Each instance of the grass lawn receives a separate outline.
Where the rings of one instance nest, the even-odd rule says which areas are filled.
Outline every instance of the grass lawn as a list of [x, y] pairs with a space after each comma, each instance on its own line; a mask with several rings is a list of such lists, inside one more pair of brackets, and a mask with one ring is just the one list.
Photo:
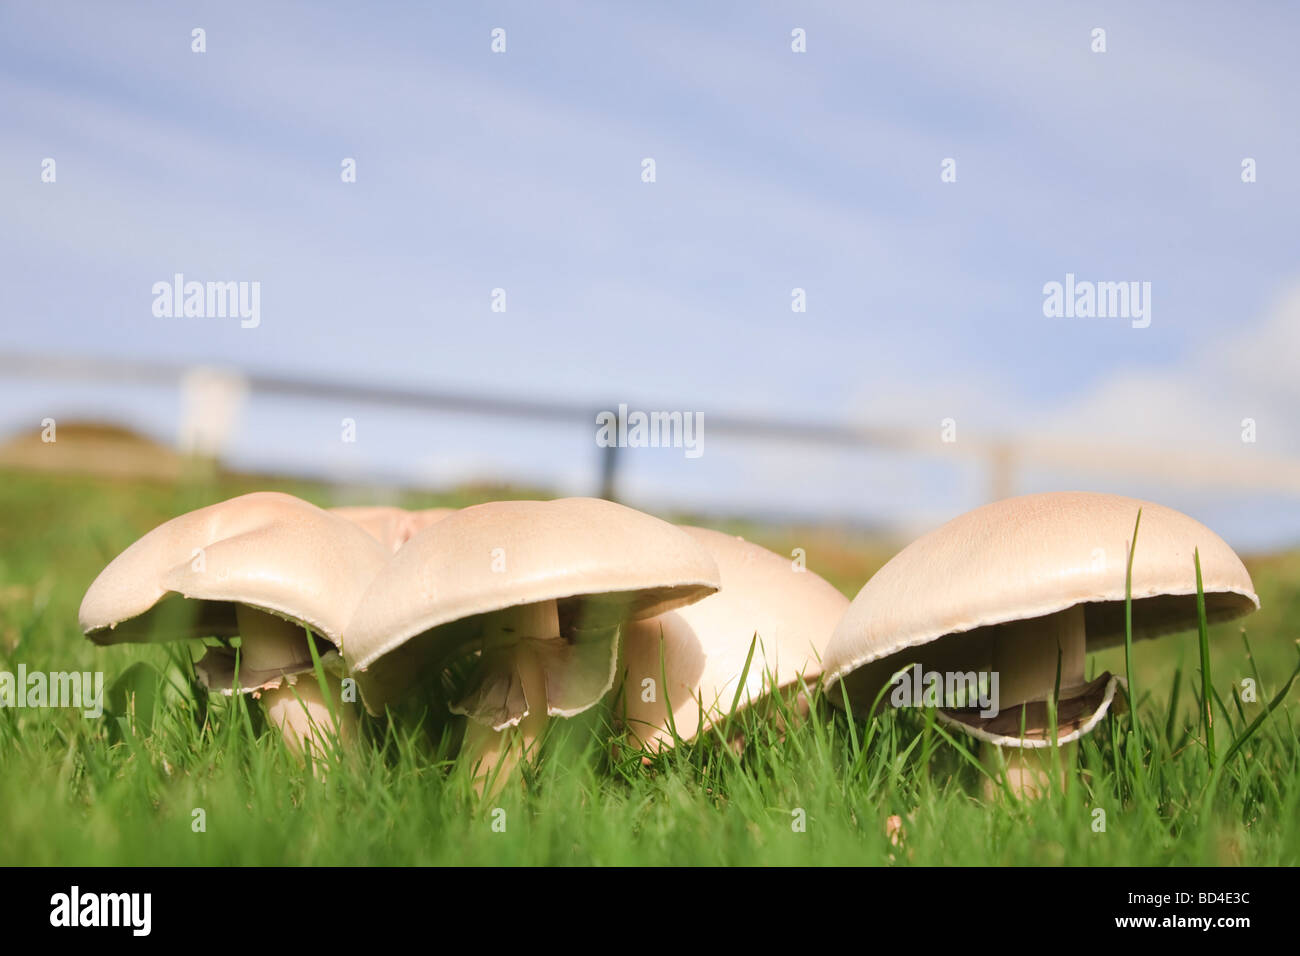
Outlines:
[[[1066, 791], [1033, 802], [983, 801], [980, 768], [922, 711], [892, 711], [868, 723], [850, 721], [813, 694], [812, 717], [781, 739], [759, 712], [742, 718], [743, 749], [714, 737], [646, 763], [622, 745], [601, 709], [556, 724], [537, 769], [493, 800], [479, 801], [454, 757], [458, 728], [436, 708], [413, 705], [392, 721], [364, 718], [361, 744], [318, 777], [299, 765], [242, 699], [207, 698], [194, 690], [184, 644], [95, 648], [77, 630], [77, 609], [85, 589], [105, 563], [144, 532], [178, 513], [254, 489], [285, 490], [329, 506], [324, 488], [292, 482], [207, 479], [176, 485], [4, 472], [0, 474], [0, 671], [104, 671], [111, 712], [98, 720], [62, 709], [0, 709], [0, 864], [965, 864], [1295, 864], [1300, 861], [1300, 681], [1245, 745], [1229, 755], [1233, 742], [1281, 689], [1300, 659], [1300, 553], [1247, 560], [1264, 608], [1242, 622], [1210, 628], [1218, 766], [1212, 770], [1197, 719], [1201, 668], [1195, 633], [1136, 644], [1133, 648], [1141, 751], [1129, 715], [1111, 717], [1079, 747], [1079, 768]], [[784, 554], [803, 546], [809, 565], [851, 597], [889, 552], [827, 534], [745, 527], [747, 536]], [[1121, 648], [1090, 658], [1090, 671], [1125, 671]], [[904, 818], [901, 844], [892, 843], [885, 830], [891, 814]], [[470, 495], [403, 504], [470, 504]], [[1240, 701], [1246, 678], [1256, 681], [1256, 702]]]

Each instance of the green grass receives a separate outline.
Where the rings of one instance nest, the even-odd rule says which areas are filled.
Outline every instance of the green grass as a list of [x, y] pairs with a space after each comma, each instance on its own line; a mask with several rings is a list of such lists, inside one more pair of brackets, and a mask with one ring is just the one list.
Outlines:
[[[607, 709], [555, 724], [538, 767], [495, 799], [479, 801], [454, 756], [458, 729], [433, 708], [407, 707], [398, 720], [363, 719], [361, 743], [318, 776], [299, 766], [246, 700], [207, 699], [195, 689], [181, 646], [93, 648], [78, 632], [75, 615], [84, 589], [108, 560], [145, 530], [179, 512], [250, 489], [236, 480], [178, 486], [0, 473], [0, 670], [103, 670], [116, 689], [113, 715], [91, 721], [72, 711], [0, 709], [0, 864], [869, 864], [1294, 864], [1300, 861], [1300, 745], [1297, 741], [1298, 684], [1281, 694], [1297, 663], [1296, 625], [1300, 618], [1300, 556], [1283, 554], [1250, 563], [1265, 608], [1243, 623], [1209, 628], [1204, 661], [1194, 633], [1132, 647], [1138, 735], [1131, 714], [1109, 718], [1083, 744], [1068, 789], [1031, 803], [984, 801], [978, 757], [922, 711], [892, 711], [870, 722], [852, 721], [812, 693], [812, 716], [781, 739], [769, 714], [752, 711], [730, 728], [745, 740], [738, 753], [720, 733], [645, 764], [610, 728]], [[852, 594], [878, 558], [846, 558], [855, 573], [819, 565], [820, 548], [804, 544], [810, 566]], [[802, 542], [787, 529], [749, 529], [747, 535], [785, 553]], [[258, 482], [330, 505], [325, 489], [305, 484]], [[1124, 647], [1090, 659], [1090, 668], [1125, 672]], [[891, 845], [885, 826], [891, 814], [905, 818], [902, 845]], [[1218, 748], [1212, 761], [1202, 724], [1208, 708]], [[1257, 701], [1241, 700], [1244, 678], [1257, 681]], [[206, 832], [193, 832], [196, 808], [205, 811]], [[1105, 832], [1095, 832], [1096, 809], [1105, 810]]]

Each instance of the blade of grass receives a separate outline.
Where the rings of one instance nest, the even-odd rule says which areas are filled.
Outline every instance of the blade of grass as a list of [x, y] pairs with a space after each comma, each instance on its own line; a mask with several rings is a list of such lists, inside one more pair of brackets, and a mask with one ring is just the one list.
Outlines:
[[745, 663], [738, 681], [737, 687], [729, 713], [736, 713], [741, 697], [744, 691], [749, 671], [752, 664], [753, 656], [760, 636], [755, 632], [751, 641]]
[[1135, 521], [1132, 539], [1129, 545], [1127, 558], [1125, 596], [1125, 644], [1126, 694], [1128, 698], [1130, 713], [1130, 725], [1138, 745], [1138, 753], [1142, 753], [1141, 731], [1135, 699], [1134, 670], [1132, 660], [1132, 574], [1135, 549], [1142, 513], [1140, 507]]
[[1208, 640], [1208, 628], [1204, 596], [1201, 566], [1199, 559], [1199, 549], [1194, 549], [1194, 558], [1197, 594], [1196, 600], [1202, 684], [1201, 702], [1204, 738], [1211, 769], [1217, 765], [1214, 729], [1212, 684], [1211, 677]]
[[1181, 691], [1182, 668], [1181, 663], [1175, 668], [1170, 695], [1170, 699], [1165, 728], [1165, 740], [1168, 745], [1173, 745], [1177, 714]]
[[664, 705], [668, 729], [673, 742], [673, 748], [675, 752], [682, 742], [677, 730], [673, 708], [668, 690], [666, 670], [665, 640], [661, 623], [660, 628], [659, 653], [660, 675], [660, 689], [664, 696]]
[[1223, 759], [1225, 763], [1232, 758], [1257, 731], [1278, 706], [1283, 703], [1292, 685], [1300, 674], [1300, 664], [1298, 664], [1280, 690], [1268, 704], [1265, 709], [1243, 732], [1232, 744], [1225, 753]]

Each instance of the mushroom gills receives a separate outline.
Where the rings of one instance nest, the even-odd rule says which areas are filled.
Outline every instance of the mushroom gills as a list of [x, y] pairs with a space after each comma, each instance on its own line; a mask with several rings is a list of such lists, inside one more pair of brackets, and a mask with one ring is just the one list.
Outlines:
[[255, 693], [281, 686], [285, 678], [312, 671], [314, 666], [309, 641], [315, 640], [318, 654], [329, 669], [338, 669], [338, 655], [331, 644], [314, 638], [303, 624], [247, 605], [237, 604], [234, 611], [240, 639], [238, 651], [228, 647], [209, 647], [195, 666], [205, 686], [225, 694], [251, 692]]
[[[210, 647], [195, 666], [204, 685], [227, 694], [248, 692], [259, 699], [271, 723], [280, 730], [289, 749], [299, 757], [309, 750], [313, 759], [320, 762], [331, 750], [335, 738], [344, 743], [351, 738], [356, 718], [342, 700], [340, 677], [327, 668], [323, 687], [316, 677], [309, 641], [316, 640], [303, 624], [239, 603], [235, 608], [241, 642], [237, 655], [234, 649]], [[338, 655], [331, 649], [317, 653], [331, 669], [338, 665]]]
[[597, 703], [611, 689], [616, 675], [619, 627], [571, 631], [567, 638], [561, 634], [557, 602], [547, 601], [513, 607], [486, 615], [480, 639], [482, 649], [478, 667], [469, 689], [450, 705], [451, 712], [468, 717], [463, 749], [477, 767], [476, 780], [480, 785], [492, 775], [503, 781], [520, 760], [530, 758], [551, 716], [574, 717]]
[[1059, 654], [1059, 691], [1056, 708], [1057, 739], [1086, 732], [1108, 708], [1114, 695], [1116, 679], [1106, 672], [1091, 681], [1085, 680], [1086, 634], [1084, 605], [1079, 604], [1047, 616], [1008, 623], [989, 628], [986, 637], [977, 643], [975, 672], [997, 676], [995, 707], [998, 713], [986, 717], [978, 705], [942, 708], [941, 715], [951, 724], [988, 742], [996, 739], [1000, 746], [1033, 746], [1051, 745], [1051, 729], [1047, 702], [1056, 690]]
[[240, 667], [255, 671], [292, 668], [311, 665], [311, 654], [307, 644], [307, 630], [300, 624], [240, 603], [236, 608], [236, 618], [241, 640]]

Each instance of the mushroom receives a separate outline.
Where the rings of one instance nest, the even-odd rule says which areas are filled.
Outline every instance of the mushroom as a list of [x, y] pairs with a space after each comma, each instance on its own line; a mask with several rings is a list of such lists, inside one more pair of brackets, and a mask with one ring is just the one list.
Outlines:
[[881, 700], [907, 704], [906, 687], [916, 691], [919, 677], [933, 689], [932, 675], [942, 675], [944, 689], [983, 674], [994, 707], [969, 706], [971, 700], [943, 699], [938, 721], [983, 742], [985, 761], [998, 767], [1009, 763], [1007, 780], [1014, 793], [1032, 797], [1050, 780], [1052, 736], [1046, 702], [1055, 694], [1060, 659], [1059, 694], [1056, 704], [1056, 743], [1065, 746], [1091, 731], [1105, 715], [1122, 680], [1106, 672], [1089, 681], [1085, 675], [1085, 653], [1124, 643], [1126, 575], [1129, 547], [1139, 509], [1143, 517], [1132, 566], [1132, 627], [1135, 640], [1193, 628], [1197, 623], [1194, 549], [1199, 549], [1208, 621], [1221, 622], [1253, 612], [1259, 604], [1248, 572], [1232, 549], [1204, 525], [1170, 508], [1117, 495], [1075, 492], [1036, 494], [999, 501], [971, 511], [916, 540], [888, 562], [864, 585], [834, 632], [824, 659], [824, 681], [832, 701], [865, 712], [902, 669], [908, 668]]
[[652, 616], [697, 600], [718, 590], [718, 569], [713, 559], [689, 534], [656, 518], [608, 501], [576, 498], [551, 501], [503, 501], [465, 508], [424, 529], [399, 550], [365, 593], [344, 636], [345, 657], [357, 679], [364, 703], [375, 714], [401, 697], [423, 675], [438, 672], [457, 659], [473, 660], [473, 673], [449, 709], [468, 718], [463, 753], [475, 767], [480, 790], [491, 777], [499, 787], [517, 762], [534, 755], [534, 745], [552, 716], [571, 717], [595, 705], [610, 690], [616, 674], [619, 630], [624, 621]]
[[[355, 525], [291, 495], [266, 492], [244, 495], [173, 518], [143, 536], [109, 563], [86, 591], [78, 616], [86, 637], [98, 645], [217, 636], [224, 641], [239, 635], [238, 666], [232, 646], [210, 647], [195, 667], [202, 684], [225, 694], [248, 693], [258, 697], [292, 749], [301, 754], [309, 737], [314, 755], [320, 756], [331, 733], [347, 736], [351, 727], [340, 697], [338, 646], [342, 631], [364, 589], [389, 559], [384, 547]], [[324, 689], [316, 681], [308, 631], [317, 638], [317, 655], [329, 668]], [[330, 704], [343, 719], [336, 727], [329, 717]]]
[[330, 513], [340, 516], [360, 527], [394, 553], [408, 540], [424, 528], [456, 510], [451, 508], [434, 508], [419, 510], [410, 510], [393, 506], [340, 506], [328, 509]]
[[650, 753], [673, 747], [674, 739], [690, 740], [733, 712], [744, 709], [774, 691], [798, 690], [800, 677], [811, 687], [821, 674], [821, 656], [850, 601], [820, 576], [767, 549], [734, 536], [703, 528], [682, 528], [715, 558], [721, 574], [722, 590], [694, 604], [628, 625], [624, 642], [624, 710], [620, 716], [630, 736]]

